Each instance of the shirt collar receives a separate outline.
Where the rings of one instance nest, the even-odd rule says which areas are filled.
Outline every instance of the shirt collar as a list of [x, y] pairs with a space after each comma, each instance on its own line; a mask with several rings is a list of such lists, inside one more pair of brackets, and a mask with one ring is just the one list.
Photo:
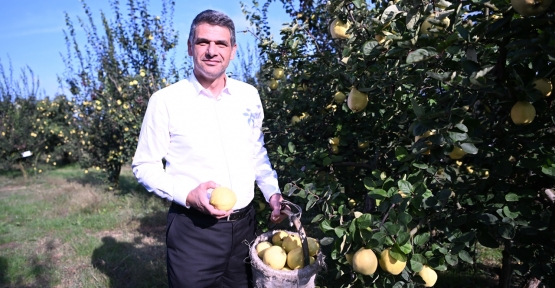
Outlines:
[[[212, 95], [210, 91], [202, 86], [194, 74], [195, 73], [191, 73], [188, 80], [192, 83], [195, 91], [195, 95], [200, 96], [198, 95], [211, 96], [219, 96], [217, 95]], [[227, 74], [224, 74], [226, 79], [226, 84], [224, 88], [221, 93], [222, 96], [227, 95], [231, 95], [233, 90], [233, 79], [228, 77]]]

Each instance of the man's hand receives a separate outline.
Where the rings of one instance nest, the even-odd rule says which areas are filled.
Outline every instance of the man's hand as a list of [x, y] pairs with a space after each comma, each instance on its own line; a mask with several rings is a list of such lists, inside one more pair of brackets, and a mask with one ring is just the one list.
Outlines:
[[190, 192], [187, 197], [187, 203], [190, 207], [195, 209], [205, 214], [211, 215], [218, 219], [228, 217], [232, 212], [232, 210], [227, 211], [219, 210], [210, 204], [207, 195], [209, 189], [214, 189], [220, 186], [212, 181], [201, 183], [201, 184]]
[[[273, 195], [272, 195], [269, 201], [270, 208], [272, 209], [270, 220], [275, 223], [279, 223], [288, 217], [288, 215], [286, 214], [282, 214], [281, 211], [282, 208], [281, 203], [283, 200], [282, 194], [278, 193]], [[285, 209], [290, 209], [287, 207], [285, 207]]]

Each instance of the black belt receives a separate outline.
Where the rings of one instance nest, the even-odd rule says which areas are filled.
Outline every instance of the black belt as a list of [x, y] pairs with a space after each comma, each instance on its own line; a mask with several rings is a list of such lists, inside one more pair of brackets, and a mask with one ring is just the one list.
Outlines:
[[[248, 205], [243, 208], [235, 210], [231, 213], [228, 217], [219, 219], [221, 221], [236, 221], [244, 218], [253, 208], [253, 202], [251, 201]], [[211, 216], [203, 213], [193, 208], [187, 208], [178, 204], [173, 202], [171, 208], [176, 210], [180, 213], [187, 215], [201, 217], [209, 217], [214, 218]]]
[[230, 221], [236, 221], [241, 219], [245, 217], [250, 211], [253, 207], [253, 202], [251, 201], [248, 205], [240, 209], [235, 210], [226, 218], [224, 218], [225, 220]]

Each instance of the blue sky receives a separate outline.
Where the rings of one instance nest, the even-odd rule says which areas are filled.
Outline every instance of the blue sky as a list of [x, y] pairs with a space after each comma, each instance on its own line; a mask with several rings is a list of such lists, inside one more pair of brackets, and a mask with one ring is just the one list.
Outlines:
[[[14, 0], [10, 1], [3, 1], [0, 11], [0, 60], [7, 71], [10, 59], [14, 72], [14, 76], [18, 76], [20, 69], [28, 65], [40, 79], [40, 86], [47, 96], [53, 96], [59, 93], [64, 93], [58, 87], [57, 76], [63, 74], [64, 67], [60, 54], [66, 55], [66, 47], [63, 30], [65, 29], [65, 12], [69, 14], [73, 21], [74, 25], [78, 26], [76, 17], [84, 17], [81, 0]], [[227, 14], [234, 20], [237, 32], [248, 28], [248, 23], [242, 13], [239, 0], [175, 0], [174, 27], [179, 33], [179, 42], [178, 51], [186, 52], [186, 40], [191, 22], [195, 15], [206, 9], [212, 9], [221, 11]], [[281, 3], [272, 3], [269, 23], [273, 29], [274, 39], [280, 39], [277, 34], [283, 22], [290, 21], [281, 8]], [[86, 2], [95, 16], [99, 16], [102, 9], [109, 18], [112, 14], [109, 6], [110, 0], [87, 0]], [[254, 45], [254, 37], [247, 34], [238, 33], [237, 37], [239, 46]], [[157, 15], [160, 10], [159, 0], [150, 0], [151, 13]], [[243, 0], [243, 3], [250, 5], [251, 0]], [[120, 0], [121, 5], [127, 4], [127, 0]], [[178, 55], [177, 59], [184, 59]]]

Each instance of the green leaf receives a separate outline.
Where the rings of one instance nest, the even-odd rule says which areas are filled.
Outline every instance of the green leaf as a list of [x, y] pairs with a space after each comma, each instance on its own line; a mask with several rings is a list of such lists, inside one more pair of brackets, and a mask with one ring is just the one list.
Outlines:
[[[428, 131], [428, 128], [420, 123], [416, 123], [411, 131], [414, 136], [419, 136], [423, 134], [427, 131]], [[411, 104], [414, 110], [414, 107], [418, 106], [422, 109], [416, 101], [415, 99], [411, 99]], [[422, 110], [422, 112], [420, 115], [415, 111], [418, 117], [424, 115], [425, 111], [426, 110]]]
[[468, 30], [465, 29], [464, 26], [460, 25], [458, 25], [455, 27], [457, 31], [460, 35], [462, 39], [468, 40], [470, 39], [469, 36]]
[[379, 182], [380, 181], [375, 181], [375, 180], [369, 177], [367, 177], [363, 179], [364, 184], [366, 189], [371, 190], [372, 190], [377, 187], [381, 185]]
[[363, 229], [365, 229], [371, 226], [372, 222], [372, 218], [371, 214], [365, 213], [366, 214], [362, 214], [359, 218], [358, 217], [355, 221], [358, 228], [362, 230]]
[[320, 224], [320, 228], [325, 232], [330, 230], [334, 230], [334, 227], [331, 226], [330, 222], [331, 221], [327, 219], [323, 221]]
[[311, 194], [308, 199], [308, 201], [305, 207], [306, 210], [310, 210], [315, 205], [317, 201], [318, 200], [314, 198], [312, 194]]
[[[397, 47], [393, 47], [393, 48], [388, 50], [385, 55], [387, 57], [392, 57], [397, 55], [398, 54], [405, 54], [406, 49], [405, 48]], [[397, 57], [400, 58], [400, 57], [401, 56]], [[396, 56], [395, 58], [397, 58]]]
[[422, 48], [413, 51], [408, 54], [406, 61], [407, 64], [411, 64], [419, 62], [425, 61], [438, 55], [437, 54], [437, 53], [433, 47], [427, 47], [426, 49]]
[[320, 239], [319, 243], [321, 244], [319, 245], [326, 246], [332, 244], [334, 241], [334, 239], [330, 237], [325, 237], [321, 239]]
[[456, 255], [447, 254], [449, 255], [445, 255], [445, 260], [449, 265], [454, 266], [458, 264], [458, 256]]
[[505, 200], [509, 202], [515, 202], [519, 201], [520, 197], [518, 194], [514, 193], [507, 193], [509, 194], [505, 195]]
[[484, 213], [479, 216], [478, 215], [478, 220], [482, 222], [487, 225], [492, 225], [497, 223], [498, 221], [498, 219], [495, 215], [487, 213]]
[[375, 234], [366, 229], [362, 230], [360, 230], [360, 235], [362, 239], [362, 242], [367, 242], [367, 246], [373, 248], [378, 246], [381, 245], [378, 241], [372, 238], [374, 235]]
[[468, 133], [468, 128], [466, 127], [467, 126], [461, 123], [459, 123], [454, 126], [456, 127], [460, 130], [466, 133], [467, 131]]
[[295, 145], [291, 142], [288, 143], [288, 148], [291, 153], [295, 153], [296, 152], [295, 147]]
[[430, 208], [436, 206], [438, 203], [438, 199], [435, 197], [428, 197], [427, 199], [426, 197], [422, 203], [422, 204], [424, 208]]
[[372, 235], [372, 239], [377, 241], [379, 243], [378, 246], [380, 246], [384, 244], [387, 236], [384, 232], [377, 232]]
[[457, 54], [461, 51], [461, 47], [456, 45], [452, 45], [448, 47], [447, 47], [446, 51], [450, 54]]
[[456, 242], [465, 243], [471, 242], [475, 237], [476, 235], [474, 231], [469, 231], [471, 232], [467, 232], [460, 236], [452, 240], [452, 242]]
[[442, 189], [436, 194], [436, 198], [440, 201], [444, 201], [449, 199], [452, 194], [452, 191], [449, 189]]
[[449, 137], [451, 138], [453, 142], [457, 142], [466, 140], [468, 137], [469, 136], [465, 133], [452, 132], [448, 132]]
[[[426, 112], [425, 108], [418, 103], [414, 98], [411, 99], [411, 103], [414, 113], [415, 111], [416, 116], [420, 118], [420, 117], [424, 116]], [[426, 129], [424, 126], [420, 125], [416, 125], [414, 129], [418, 129], [422, 128], [422, 129]], [[425, 130], [421, 133], [419, 134], [413, 134], [416, 135], [420, 135], [426, 131], [427, 130]], [[414, 131], [412, 132], [414, 133]], [[418, 132], [417, 130], [416, 132]]]
[[368, 194], [371, 198], [378, 199], [378, 200], [383, 199], [386, 197], [387, 197], [387, 192], [385, 190], [381, 189], [373, 189], [375, 190], [371, 190]]
[[407, 260], [407, 256], [401, 249], [399, 245], [396, 244], [390, 249], [389, 254], [390, 256], [395, 259], [399, 261], [406, 262]]
[[403, 224], [401, 225], [406, 225], [412, 221], [412, 216], [409, 214], [405, 212], [403, 212], [399, 214], [398, 219], [399, 223]]
[[463, 250], [459, 252], [458, 255], [460, 259], [468, 263], [472, 264], [474, 263], [472, 258], [469, 253], [465, 250]]
[[331, 158], [327, 157], [323, 159], [323, 166], [325, 166], [325, 167], [329, 166], [332, 162]]
[[397, 146], [395, 150], [396, 159], [399, 161], [403, 160], [409, 153], [405, 148], [401, 146]]
[[497, 230], [499, 234], [502, 238], [509, 239], [513, 239], [516, 233], [515, 228], [510, 224], [506, 223], [502, 223], [498, 228]]
[[406, 232], [400, 232], [397, 236], [396, 243], [400, 245], [404, 245], [406, 243], [410, 240], [410, 233]]
[[363, 46], [362, 47], [362, 51], [364, 54], [365, 55], [370, 55], [374, 48], [380, 44], [378, 42], [374, 40], [370, 40], [370, 41], [365, 42]]
[[435, 251], [437, 251], [441, 253], [442, 254], [447, 255], [449, 251], [448, 252], [447, 248], [443, 247], [436, 247]]
[[488, 66], [484, 68], [472, 73], [469, 77], [471, 83], [477, 85], [483, 84], [482, 83], [481, 78], [482, 78], [492, 70], [493, 70], [494, 66]]
[[444, 82], [448, 82], [452, 80], [453, 80], [456, 75], [456, 72], [451, 71], [449, 72], [438, 73], [430, 71], [428, 71], [427, 70], [426, 75], [434, 79]]
[[389, 235], [397, 235], [401, 229], [401, 226], [397, 224], [394, 224], [390, 222], [386, 222], [384, 225], [385, 228]]
[[388, 200], [392, 201], [390, 202], [394, 204], [398, 204], [402, 202], [403, 202], [403, 197], [398, 193], [395, 194]]
[[537, 235], [539, 230], [533, 227], [521, 227], [520, 230], [523, 234], [528, 235]]
[[428, 232], [420, 234], [419, 234], [414, 237], [414, 243], [415, 245], [422, 246], [426, 244], [430, 238], [430, 233]]
[[444, 257], [433, 257], [435, 258], [431, 258], [429, 262], [431, 267], [433, 267], [434, 270], [439, 271], [446, 271], [447, 269], [447, 265], [445, 265], [445, 261]]
[[363, 3], [364, 3], [363, 0], [353, 0], [352, 2], [358, 10], [359, 9], [361, 8]]
[[460, 148], [464, 150], [466, 153], [471, 154], [477, 154], [478, 152], [478, 150], [473, 143], [461, 143], [460, 146]]
[[408, 254], [412, 252], [412, 246], [410, 242], [411, 241], [409, 241], [404, 244], [399, 246], [399, 248], [403, 253]]
[[312, 219], [311, 223], [315, 223], [321, 221], [324, 217], [324, 215], [323, 214], [319, 214], [317, 215]]
[[552, 177], [555, 177], [555, 167], [548, 167], [544, 166], [541, 171], [545, 174]]
[[471, 60], [466, 59], [462, 59], [461, 61], [462, 67], [465, 72], [465, 74], [467, 74], [469, 75], [475, 72], [480, 70], [480, 65], [477, 63]]
[[421, 169], [427, 169], [429, 166], [427, 164], [423, 163], [416, 163], [416, 162], [412, 164], [415, 167]]
[[405, 180], [399, 180], [398, 183], [398, 187], [402, 192], [406, 194], [411, 194], [414, 190], [412, 189], [414, 189], [411, 183]]
[[346, 231], [345, 228], [341, 227], [336, 227], [335, 226], [334, 231], [338, 238], [344, 237], [342, 236], [344, 235]]
[[[357, 228], [356, 225], [356, 221], [351, 221], [351, 222], [349, 225], [348, 232], [350, 235], [354, 235], [352, 234], [356, 233]], [[357, 213], [356, 211], [355, 213]], [[358, 213], [360, 213], [359, 211]]]
[[520, 214], [519, 212], [511, 212], [508, 206], [504, 206], [503, 208], [503, 212], [505, 216], [511, 219], [513, 219], [517, 218]]
[[349, 57], [351, 53], [351, 50], [348, 46], [344, 48], [342, 52], [342, 56], [345, 57]]
[[423, 265], [427, 264], [427, 260], [425, 256], [418, 254], [413, 254], [409, 262], [411, 270], [415, 272], [420, 272], [423, 266]]
[[[399, 281], [395, 283], [392, 287], [393, 288], [401, 288], [405, 287], [405, 283], [403, 281]], [[401, 276], [404, 276], [405, 274], [406, 273], [402, 273]], [[408, 277], [407, 279], [404, 280], [407, 281]]]

